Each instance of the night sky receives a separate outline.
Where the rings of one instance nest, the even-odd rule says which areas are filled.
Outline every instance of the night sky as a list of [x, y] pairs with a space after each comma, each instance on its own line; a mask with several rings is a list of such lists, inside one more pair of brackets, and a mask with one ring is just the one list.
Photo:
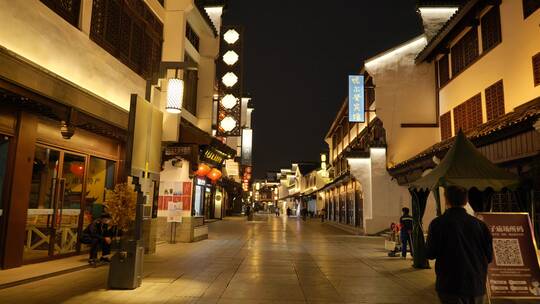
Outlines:
[[292, 161], [318, 161], [320, 152], [328, 150], [324, 138], [339, 108], [347, 94], [348, 75], [358, 73], [363, 60], [410, 39], [421, 33], [421, 23], [415, 12], [415, 0], [343, 0], [319, 1], [297, 0], [229, 0], [228, 10], [224, 16], [224, 24], [244, 25], [245, 29], [244, 62], [244, 90], [252, 95], [255, 109], [253, 118], [254, 138], [254, 168], [256, 178], [263, 178], [267, 171], [290, 167]]

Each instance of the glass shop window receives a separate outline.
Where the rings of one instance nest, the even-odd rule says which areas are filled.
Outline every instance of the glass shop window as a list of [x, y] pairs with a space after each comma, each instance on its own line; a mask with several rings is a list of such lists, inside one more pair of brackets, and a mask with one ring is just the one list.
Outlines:
[[86, 182], [85, 204], [84, 217], [84, 228], [95, 219], [101, 216], [104, 210], [104, 202], [107, 190], [113, 190], [115, 185], [115, 180], [116, 162], [114, 161], [94, 157], [90, 157], [88, 172]]

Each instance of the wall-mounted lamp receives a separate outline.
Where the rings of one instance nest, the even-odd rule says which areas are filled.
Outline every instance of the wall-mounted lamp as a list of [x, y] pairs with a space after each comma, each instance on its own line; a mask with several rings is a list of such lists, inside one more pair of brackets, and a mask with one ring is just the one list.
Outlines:
[[167, 101], [166, 110], [168, 113], [177, 114], [181, 113], [182, 106], [183, 102], [184, 88], [184, 83], [182, 79], [172, 78], [168, 80], [167, 97]]

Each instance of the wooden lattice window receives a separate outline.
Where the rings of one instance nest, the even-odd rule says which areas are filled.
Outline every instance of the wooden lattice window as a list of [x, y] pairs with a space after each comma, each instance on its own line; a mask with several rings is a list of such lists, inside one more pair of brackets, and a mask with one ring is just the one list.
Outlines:
[[452, 75], [454, 76], [464, 70], [477, 59], [479, 55], [478, 42], [478, 36], [477, 27], [472, 27], [451, 49]]
[[537, 10], [540, 8], [540, 0], [523, 0], [523, 4], [524, 18], [526, 18], [531, 15]]
[[440, 118], [440, 123], [441, 139], [444, 140], [452, 137], [451, 122], [451, 113], [449, 110], [447, 113], [443, 114]]
[[501, 80], [496, 83], [488, 87], [485, 91], [486, 104], [487, 120], [489, 121], [493, 119], [501, 116], [505, 114], [504, 96], [503, 81]]
[[65, 20], [77, 28], [79, 24], [79, 16], [80, 12], [81, 0], [40, 0], [44, 4]]
[[481, 94], [478, 94], [473, 97], [458, 106], [453, 110], [454, 122], [454, 132], [457, 134], [460, 129], [466, 132], [477, 126], [482, 124], [482, 113], [481, 98]]
[[482, 17], [481, 22], [482, 37], [483, 53], [495, 47], [501, 42], [502, 38], [501, 30], [500, 13], [499, 6], [494, 6]]
[[184, 73], [185, 86], [184, 95], [184, 104], [183, 106], [187, 111], [196, 116], [197, 114], [197, 96], [198, 74], [198, 70], [185, 70]]
[[142, 0], [93, 0], [90, 38], [112, 55], [125, 64], [142, 77], [146, 79], [150, 78], [158, 70], [161, 59], [161, 52], [163, 37], [163, 24], [153, 13]]
[[540, 53], [539, 53], [532, 57], [533, 72], [534, 78], [534, 85], [536, 86], [540, 85]]
[[438, 60], [439, 87], [441, 87], [448, 83], [450, 79], [450, 75], [449, 74], [450, 71], [449, 66], [449, 56], [446, 54]]
[[193, 29], [189, 23], [186, 23], [186, 37], [188, 40], [194, 47], [197, 51], [199, 51], [200, 39], [196, 32]]
[[368, 78], [365, 85], [366, 86], [365, 90], [367, 107], [368, 108], [372, 105], [375, 100], [375, 90], [372, 77], [368, 77]]

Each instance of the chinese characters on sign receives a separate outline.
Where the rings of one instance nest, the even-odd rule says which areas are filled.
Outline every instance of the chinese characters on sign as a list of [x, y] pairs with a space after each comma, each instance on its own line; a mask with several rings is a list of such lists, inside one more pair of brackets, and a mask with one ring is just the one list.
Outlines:
[[350, 75], [349, 78], [349, 122], [365, 122], [365, 110], [364, 87], [364, 75]]
[[494, 258], [488, 269], [488, 279], [487, 286], [489, 294], [492, 299], [499, 298], [519, 298], [540, 299], [540, 268], [531, 224], [527, 213], [480, 213], [476, 216], [487, 224], [493, 236], [493, 248]]

